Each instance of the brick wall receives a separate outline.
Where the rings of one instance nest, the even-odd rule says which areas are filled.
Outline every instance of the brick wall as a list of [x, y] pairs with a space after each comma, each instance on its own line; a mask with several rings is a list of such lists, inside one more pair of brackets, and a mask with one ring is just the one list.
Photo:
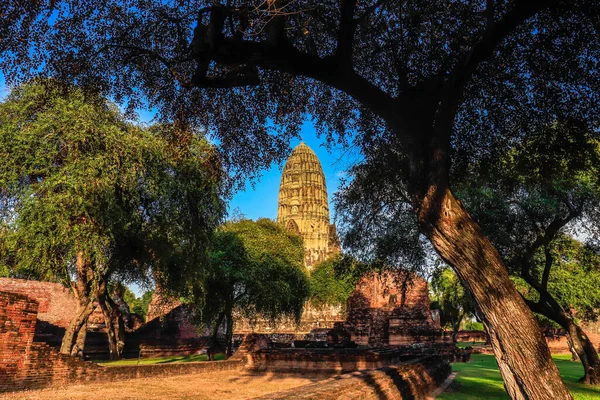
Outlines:
[[[568, 346], [566, 334], [562, 334], [554, 335], [545, 335], [546, 341], [552, 353], [569, 353], [570, 351]], [[584, 331], [597, 350], [600, 351], [600, 333], [597, 333], [594, 329], [594, 324], [588, 324], [590, 325], [581, 324]]]
[[284, 399], [304, 399], [339, 400], [362, 399], [373, 400], [386, 399], [390, 400], [413, 399], [424, 399], [443, 382], [451, 372], [451, 367], [447, 360], [440, 357], [431, 356], [406, 363], [373, 370], [360, 371], [331, 378], [327, 380], [267, 395], [259, 398], [263, 400]]
[[39, 303], [38, 312], [38, 319], [63, 328], [67, 327], [71, 318], [76, 311], [76, 303], [71, 291], [58, 283], [34, 281], [30, 280], [3, 278], [0, 278], [0, 291], [21, 294], [35, 300]]
[[60, 354], [45, 343], [35, 342], [34, 338], [39, 302], [21, 294], [0, 292], [0, 392], [15, 390], [37, 388], [57, 384], [62, 384], [73, 381], [86, 381], [93, 378], [101, 371], [95, 364]]

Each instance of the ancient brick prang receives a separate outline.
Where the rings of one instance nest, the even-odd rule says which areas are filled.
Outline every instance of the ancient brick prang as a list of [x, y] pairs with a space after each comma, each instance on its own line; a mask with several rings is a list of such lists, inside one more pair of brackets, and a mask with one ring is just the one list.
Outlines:
[[339, 241], [336, 234], [335, 227], [330, 225], [330, 219], [327, 188], [324, 174], [320, 163], [315, 153], [305, 143], [300, 143], [294, 150], [286, 162], [281, 179], [279, 194], [278, 211], [277, 221], [285, 226], [291, 231], [299, 233], [304, 238], [305, 256], [305, 264], [309, 270], [317, 263], [340, 251]]
[[340, 336], [340, 330], [346, 330], [353, 342], [363, 346], [377, 347], [409, 345], [415, 343], [434, 343], [442, 341], [442, 331], [435, 324], [431, 313], [427, 282], [416, 274], [404, 271], [391, 271], [380, 273], [369, 273], [360, 280], [355, 290], [350, 297], [347, 304], [348, 314], [345, 322], [336, 326], [336, 333]]

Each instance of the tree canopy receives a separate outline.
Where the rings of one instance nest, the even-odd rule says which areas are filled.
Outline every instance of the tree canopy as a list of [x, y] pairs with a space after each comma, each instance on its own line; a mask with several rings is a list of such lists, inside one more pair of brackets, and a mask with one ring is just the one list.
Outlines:
[[145, 130], [127, 122], [115, 106], [96, 94], [52, 80], [39, 80], [14, 89], [0, 107], [0, 154], [5, 160], [0, 167], [0, 188], [3, 234], [0, 241], [2, 264], [9, 268], [13, 276], [41, 278], [60, 281], [72, 288], [78, 303], [78, 309], [63, 341], [63, 352], [72, 353], [74, 339], [92, 311], [96, 299], [105, 312], [102, 296], [109, 302], [108, 286], [112, 281], [129, 282], [153, 279], [168, 292], [188, 296], [192, 289], [188, 278], [202, 279], [205, 271], [200, 266], [206, 263], [210, 240], [224, 213], [224, 206], [221, 196], [221, 170], [210, 145], [202, 137], [192, 134], [186, 144], [174, 138], [175, 128], [166, 126]]
[[348, 299], [354, 290], [359, 278], [345, 267], [341, 267], [342, 263], [346, 262], [341, 254], [330, 257], [316, 265], [310, 274], [311, 295], [310, 300], [311, 305], [316, 307], [331, 306], [341, 306], [345, 308]]

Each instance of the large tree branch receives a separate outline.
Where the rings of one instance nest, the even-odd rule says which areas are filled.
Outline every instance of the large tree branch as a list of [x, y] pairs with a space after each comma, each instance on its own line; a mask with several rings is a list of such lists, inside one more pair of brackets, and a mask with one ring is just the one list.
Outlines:
[[[456, 65], [451, 73], [451, 85], [452, 89], [462, 91], [464, 86], [471, 78], [480, 64], [491, 56], [500, 43], [504, 40], [524, 22], [542, 11], [553, 8], [558, 6], [559, 0], [518, 0], [513, 8], [509, 11], [497, 22], [492, 24], [493, 16], [490, 19], [490, 15], [494, 10], [488, 10], [487, 27], [480, 40], [461, 59]], [[493, 1], [488, 1], [488, 7], [493, 7]]]
[[536, 251], [541, 248], [549, 245], [563, 227], [576, 218], [581, 215], [582, 210], [579, 208], [573, 210], [563, 217], [556, 217], [547, 227], [543, 229], [543, 233], [538, 235], [536, 239], [527, 247], [522, 258], [529, 268], [531, 265], [531, 261]]
[[339, 71], [336, 56], [321, 57], [317, 55], [302, 52], [286, 41], [280, 42], [275, 46], [268, 43], [234, 38], [227, 38], [222, 36], [214, 42], [214, 47], [210, 53], [200, 51], [196, 53], [199, 67], [191, 83], [198, 87], [217, 87], [218, 83], [226, 87], [231, 87], [234, 76], [218, 81], [206, 76], [206, 71], [201, 67], [212, 60], [223, 66], [229, 67], [250, 66], [262, 69], [280, 71], [295, 76], [302, 76], [312, 78], [342, 91], [348, 94], [387, 121], [397, 121], [400, 117], [399, 112], [399, 101], [352, 70]]
[[553, 266], [553, 262], [554, 260], [552, 254], [551, 249], [549, 245], [545, 245], [544, 248], [545, 261], [544, 270], [542, 276], [542, 287], [544, 291], [547, 291], [548, 282], [551, 268]]
[[356, 21], [354, 20], [354, 16], [357, 0], [341, 0], [341, 13], [338, 34], [337, 46], [335, 54], [338, 61], [338, 67], [341, 69], [352, 69], [352, 60], [354, 36], [356, 28]]

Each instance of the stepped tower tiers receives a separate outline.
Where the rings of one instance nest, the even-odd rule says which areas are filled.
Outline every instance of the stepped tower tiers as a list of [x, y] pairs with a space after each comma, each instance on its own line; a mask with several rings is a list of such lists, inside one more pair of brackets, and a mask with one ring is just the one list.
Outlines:
[[325, 259], [329, 256], [340, 252], [340, 246], [335, 227], [330, 221], [327, 190], [324, 173], [319, 160], [313, 150], [302, 142], [292, 152], [285, 164], [280, 184], [277, 221], [285, 226], [291, 231], [299, 233], [304, 238], [305, 258], [305, 266], [310, 270], [319, 262]]

